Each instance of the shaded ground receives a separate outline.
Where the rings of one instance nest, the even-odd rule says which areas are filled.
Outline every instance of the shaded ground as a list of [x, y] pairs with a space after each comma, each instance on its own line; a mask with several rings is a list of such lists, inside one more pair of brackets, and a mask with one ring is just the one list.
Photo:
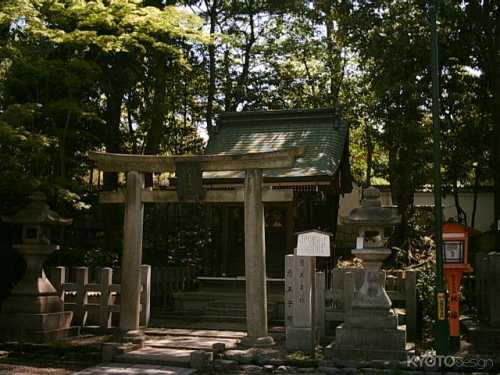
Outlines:
[[63, 342], [52, 344], [0, 343], [0, 350], [8, 352], [8, 356], [0, 359], [0, 375], [8, 374], [65, 375], [78, 371], [101, 362], [101, 343], [109, 339], [108, 335], [99, 336], [91, 335], [84, 335]]

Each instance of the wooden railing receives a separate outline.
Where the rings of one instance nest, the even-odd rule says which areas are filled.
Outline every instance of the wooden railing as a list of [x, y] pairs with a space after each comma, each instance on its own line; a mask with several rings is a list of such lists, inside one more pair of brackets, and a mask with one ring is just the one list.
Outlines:
[[[113, 283], [113, 268], [103, 268], [99, 269], [97, 279], [93, 282], [89, 282], [89, 267], [76, 267], [71, 270], [73, 275], [73, 281], [69, 282], [67, 278], [69, 270], [64, 267], [54, 267], [49, 269], [49, 279], [58, 292], [60, 297], [64, 303], [64, 310], [74, 312], [72, 324], [83, 327], [89, 325], [95, 325], [106, 329], [112, 327], [113, 315], [120, 313], [120, 284]], [[142, 264], [141, 269], [140, 326], [145, 326], [149, 325], [150, 313], [151, 283], [151, 266]]]
[[[343, 322], [345, 319], [345, 315], [350, 313], [355, 291], [361, 287], [363, 280], [363, 269], [353, 268], [335, 268], [329, 272], [329, 278], [328, 282], [329, 286], [325, 291], [325, 321]], [[396, 271], [386, 271], [386, 290], [392, 302], [395, 307], [404, 307], [405, 311], [405, 319], [407, 336], [410, 341], [416, 338], [417, 316], [416, 277], [416, 271], [410, 271], [396, 270]]]

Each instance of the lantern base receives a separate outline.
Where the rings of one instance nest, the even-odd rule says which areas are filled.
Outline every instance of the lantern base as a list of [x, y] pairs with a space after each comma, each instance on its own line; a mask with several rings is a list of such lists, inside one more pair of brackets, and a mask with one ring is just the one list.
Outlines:
[[348, 316], [343, 324], [336, 328], [335, 342], [330, 348], [329, 353], [332, 358], [349, 359], [379, 359], [402, 360], [406, 359], [406, 330], [398, 328], [398, 321], [397, 317], [392, 310], [368, 309], [353, 308], [352, 312]]
[[70, 328], [73, 312], [67, 311], [63, 312], [38, 314], [18, 313], [0, 313], [0, 338], [4, 341], [12, 341], [33, 342], [37, 343], [55, 341], [77, 334], [75, 326]]
[[326, 357], [330, 358], [348, 360], [405, 360], [407, 356], [406, 347], [406, 331], [403, 329], [391, 329], [371, 328], [349, 327], [344, 324], [337, 326], [335, 342], [331, 344], [327, 348]]

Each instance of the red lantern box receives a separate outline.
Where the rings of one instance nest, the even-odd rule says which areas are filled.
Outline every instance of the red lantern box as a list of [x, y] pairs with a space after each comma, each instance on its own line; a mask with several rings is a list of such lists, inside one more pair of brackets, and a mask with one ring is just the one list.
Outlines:
[[460, 292], [460, 285], [463, 272], [471, 272], [472, 268], [468, 262], [469, 230], [464, 225], [452, 223], [442, 225], [444, 274], [447, 282], [449, 297], [449, 315], [450, 333], [451, 339], [459, 342], [460, 333], [459, 328], [459, 324], [460, 312], [459, 308]]

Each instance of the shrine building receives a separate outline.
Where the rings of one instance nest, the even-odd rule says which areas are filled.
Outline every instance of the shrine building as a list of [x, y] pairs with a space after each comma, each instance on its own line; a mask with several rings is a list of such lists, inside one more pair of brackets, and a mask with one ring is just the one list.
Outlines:
[[[293, 252], [296, 240], [295, 232], [311, 229], [318, 229], [332, 233], [336, 233], [336, 228], [340, 195], [352, 191], [352, 181], [349, 160], [348, 126], [342, 119], [339, 110], [329, 109], [317, 109], [313, 110], [293, 110], [242, 112], [228, 112], [218, 115], [215, 129], [208, 142], [206, 154], [215, 155], [232, 155], [285, 150], [303, 146], [304, 154], [297, 159], [294, 168], [287, 169], [263, 170], [264, 189], [276, 190], [293, 189], [293, 200], [289, 202], [265, 202], [266, 260], [268, 277], [283, 277], [285, 255]], [[221, 236], [220, 249], [216, 261], [219, 268], [216, 274], [220, 276], [233, 276], [244, 275], [244, 259], [243, 208], [241, 203], [221, 203]], [[203, 172], [203, 185], [206, 190], [237, 190], [242, 188], [244, 183], [244, 172], [218, 171]]]

